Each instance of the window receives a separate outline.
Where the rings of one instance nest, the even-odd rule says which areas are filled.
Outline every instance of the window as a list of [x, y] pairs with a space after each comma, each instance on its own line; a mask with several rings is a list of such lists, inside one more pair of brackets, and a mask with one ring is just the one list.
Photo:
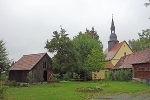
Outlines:
[[47, 63], [45, 62], [43, 62], [43, 67], [44, 69], [47, 68]]
[[124, 52], [124, 56], [126, 56], [126, 52]]
[[114, 33], [114, 31], [111, 32]]

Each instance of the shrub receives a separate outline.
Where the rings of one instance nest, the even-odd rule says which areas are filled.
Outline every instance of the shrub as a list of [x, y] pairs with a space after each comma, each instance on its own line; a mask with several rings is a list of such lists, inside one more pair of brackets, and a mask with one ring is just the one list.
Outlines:
[[122, 68], [119, 73], [120, 78], [119, 79], [120, 81], [124, 81], [125, 79], [125, 72]]
[[130, 81], [132, 78], [132, 69], [122, 69], [118, 70], [112, 71], [107, 71], [105, 74], [105, 78], [108, 80], [121, 81]]
[[0, 83], [0, 100], [4, 100], [6, 98], [6, 94], [7, 86], [2, 85], [1, 81]]
[[68, 80], [71, 78], [72, 74], [71, 72], [67, 72], [66, 74], [63, 74], [63, 80], [67, 81]]
[[131, 80], [133, 76], [132, 71], [131, 69], [127, 69], [125, 72], [125, 81], [130, 81]]
[[44, 80], [44, 78], [41, 78], [40, 81], [41, 84], [43, 84]]
[[52, 74], [52, 80], [54, 84], [53, 85], [55, 88], [56, 86], [56, 84], [54, 83], [61, 81], [59, 80], [60, 74]]
[[32, 71], [30, 71], [27, 76], [28, 81], [29, 79], [29, 84], [33, 83], [34, 77], [33, 79]]
[[18, 83], [14, 80], [10, 81], [7, 82], [9, 83], [7, 83], [9, 87], [17, 87], [18, 85]]

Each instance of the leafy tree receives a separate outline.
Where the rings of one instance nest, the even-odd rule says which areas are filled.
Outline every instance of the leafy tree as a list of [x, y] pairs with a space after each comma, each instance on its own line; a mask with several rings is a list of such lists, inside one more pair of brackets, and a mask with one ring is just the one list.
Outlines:
[[[87, 71], [89, 71], [94, 72], [94, 76], [95, 76], [95, 71], [96, 72], [101, 70], [104, 69], [105, 64], [106, 64], [105, 60], [105, 56], [102, 50], [102, 47], [101, 49], [95, 48], [93, 48], [91, 52], [91, 54], [89, 54], [87, 60], [86, 64], [87, 68], [86, 67]], [[94, 78], [94, 83], [95, 81], [95, 77]]]
[[149, 48], [150, 48], [150, 29], [145, 29], [147, 30], [142, 30], [142, 33], [138, 33], [139, 37], [142, 50]]
[[6, 50], [5, 44], [3, 40], [0, 40], [0, 78], [1, 80], [1, 76], [3, 72], [7, 72], [9, 67], [10, 67], [10, 62], [8, 58], [8, 52]]
[[142, 30], [142, 33], [138, 33], [139, 37], [139, 39], [135, 40], [133, 39], [128, 41], [129, 43], [130, 48], [131, 47], [134, 52], [135, 52], [149, 48], [150, 48], [150, 29], [145, 29], [147, 30]]
[[135, 52], [142, 50], [140, 40], [139, 39], [135, 40], [133, 39], [128, 41], [129, 45], [134, 53]]
[[61, 76], [67, 71], [65, 70], [69, 71], [73, 71], [75, 66], [76, 66], [76, 55], [72, 41], [70, 39], [66, 33], [65, 29], [61, 28], [60, 33], [59, 33], [56, 31], [53, 32], [53, 38], [49, 41], [47, 40], [45, 48], [51, 53], [56, 53], [53, 58], [53, 65], [52, 65], [54, 69], [56, 69], [58, 73], [60, 73]]
[[91, 31], [90, 32], [87, 28], [85, 34], [88, 34], [92, 36], [92, 38], [99, 40], [99, 34], [98, 36], [97, 31], [94, 30], [94, 28], [93, 26]]
[[150, 2], [149, 4], [150, 0], [149, 1], [149, 2], [147, 3], [145, 3], [145, 5], [147, 8], [150, 4]]
[[102, 43], [97, 40], [92, 38], [91, 35], [87, 34], [84, 34], [80, 33], [80, 34], [75, 37], [74, 36], [73, 43], [75, 47], [76, 53], [77, 51], [78, 62], [78, 66], [76, 70], [76, 71], [79, 75], [79, 71], [81, 74], [81, 72], [85, 74], [80, 76], [83, 77], [84, 77], [86, 81], [86, 77], [87, 71], [86, 62], [88, 55], [89, 54], [90, 54], [92, 49], [95, 48], [99, 49], [97, 50], [102, 50], [103, 46]]

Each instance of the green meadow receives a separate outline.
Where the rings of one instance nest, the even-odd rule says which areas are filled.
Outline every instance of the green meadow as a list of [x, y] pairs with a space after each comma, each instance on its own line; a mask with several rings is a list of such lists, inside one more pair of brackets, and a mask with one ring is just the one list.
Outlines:
[[[8, 88], [7, 91], [7, 100], [86, 100], [94, 98], [108, 95], [112, 95], [117, 94], [126, 93], [130, 94], [134, 96], [141, 94], [149, 93], [150, 91], [150, 86], [146, 85], [145, 83], [129, 82], [115, 82], [117, 81], [108, 82], [108, 86], [104, 81], [97, 81], [94, 83], [93, 81], [85, 82], [81, 82], [63, 81], [59, 82], [61, 83], [56, 83], [56, 87], [53, 86], [53, 83], [49, 83], [43, 84], [35, 85], [28, 87], [16, 87]], [[92, 87], [94, 86], [100, 86], [102, 89], [102, 91], [96, 92], [85, 92], [87, 93], [81, 92], [75, 92], [76, 88], [85, 87]]]

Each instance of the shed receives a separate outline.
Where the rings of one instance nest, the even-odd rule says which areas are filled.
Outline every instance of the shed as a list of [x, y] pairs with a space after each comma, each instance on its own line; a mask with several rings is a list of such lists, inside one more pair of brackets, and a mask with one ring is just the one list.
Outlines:
[[150, 49], [146, 49], [146, 50], [139, 51], [122, 57], [121, 58], [118, 62], [114, 68], [115, 69], [129, 69], [127, 68], [133, 69], [133, 78], [142, 78], [142, 79], [146, 78], [150, 78]]
[[134, 73], [134, 78], [146, 79], [150, 78], [150, 62], [146, 62], [144, 63], [137, 63], [133, 64], [132, 63], [134, 72], [133, 75]]
[[18, 82], [28, 82], [29, 80], [27, 78], [29, 72], [31, 71], [33, 76], [33, 82], [38, 82], [44, 79], [44, 81], [51, 82], [52, 66], [52, 61], [48, 54], [46, 53], [39, 53], [37, 54], [23, 55], [23, 57], [18, 60], [9, 70], [9, 80], [16, 80]]

